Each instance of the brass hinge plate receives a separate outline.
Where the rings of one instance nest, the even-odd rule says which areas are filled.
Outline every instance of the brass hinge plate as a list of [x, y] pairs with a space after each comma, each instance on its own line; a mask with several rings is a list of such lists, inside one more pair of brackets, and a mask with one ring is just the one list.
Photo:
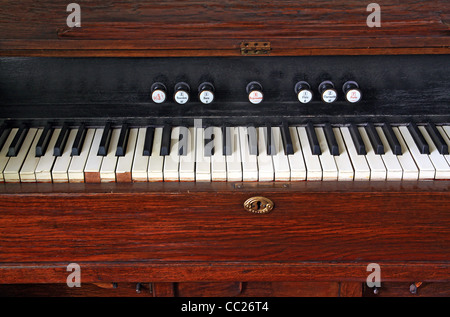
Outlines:
[[266, 41], [242, 41], [240, 45], [241, 55], [265, 55], [270, 54], [271, 46], [270, 47], [270, 42]]

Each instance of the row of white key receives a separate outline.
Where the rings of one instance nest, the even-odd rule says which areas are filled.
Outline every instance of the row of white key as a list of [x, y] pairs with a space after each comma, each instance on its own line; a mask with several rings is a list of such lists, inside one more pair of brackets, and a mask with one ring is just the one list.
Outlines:
[[[35, 157], [35, 147], [43, 129], [30, 127], [17, 157], [7, 157], [7, 150], [18, 129], [12, 129], [0, 154], [0, 181], [13, 182], [67, 182], [196, 181], [295, 181], [308, 180], [315, 181], [381, 180], [401, 180], [450, 179], [450, 155], [441, 155], [424, 127], [419, 128], [430, 147], [430, 154], [421, 154], [406, 126], [392, 127], [403, 149], [403, 154], [398, 156], [393, 154], [381, 127], [375, 127], [385, 148], [385, 153], [381, 155], [376, 154], [364, 128], [358, 128], [367, 150], [367, 155], [357, 155], [348, 127], [332, 128], [341, 152], [338, 156], [331, 156], [323, 129], [319, 127], [315, 128], [322, 155], [312, 155], [305, 127], [289, 127], [294, 151], [290, 156], [284, 153], [280, 127], [272, 127], [272, 135], [275, 151], [274, 155], [267, 155], [265, 128], [260, 127], [256, 129], [259, 152], [258, 156], [250, 154], [246, 127], [230, 127], [232, 153], [228, 156], [222, 154], [222, 128], [213, 127], [213, 137], [214, 153], [210, 156], [206, 155], [204, 143], [206, 130], [202, 128], [186, 128], [188, 138], [186, 155], [179, 155], [179, 137], [182, 127], [176, 127], [172, 129], [170, 154], [166, 156], [159, 155], [163, 128], [155, 128], [152, 154], [148, 157], [143, 155], [146, 128], [130, 128], [127, 150], [124, 157], [116, 157], [114, 145], [118, 141], [120, 129], [112, 129], [110, 147], [106, 156], [97, 156], [103, 129], [88, 129], [80, 156], [71, 156], [71, 148], [76, 135], [76, 130], [70, 131], [67, 143], [60, 157], [53, 156], [52, 150], [61, 129], [55, 129], [46, 152], [40, 157]], [[450, 147], [450, 126], [437, 126], [438, 130]]]

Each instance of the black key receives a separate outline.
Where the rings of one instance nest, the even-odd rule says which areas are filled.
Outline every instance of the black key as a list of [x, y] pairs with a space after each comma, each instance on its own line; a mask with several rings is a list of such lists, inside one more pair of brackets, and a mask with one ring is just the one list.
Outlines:
[[264, 130], [265, 131], [266, 147], [267, 151], [267, 155], [276, 155], [276, 150], [272, 132], [271, 127], [269, 124], [267, 124]]
[[144, 143], [143, 152], [143, 156], [150, 156], [152, 152], [154, 138], [154, 134], [155, 128], [153, 127], [147, 127], [146, 132]]
[[186, 156], [187, 154], [188, 145], [189, 139], [189, 130], [187, 127], [181, 126], [179, 130], [180, 132], [179, 137], [179, 141], [178, 146], [179, 144], [178, 154], [181, 156]]
[[396, 136], [392, 128], [387, 122], [382, 125], [382, 129], [385, 135], [391, 149], [394, 155], [402, 155], [402, 150], [401, 145]]
[[435, 125], [431, 123], [427, 123], [426, 127], [425, 127], [433, 142], [441, 155], [445, 155], [449, 154], [448, 146], [441, 134], [438, 130]]
[[204, 155], [206, 156], [210, 156], [214, 155], [214, 141], [213, 127], [208, 127], [204, 129], [204, 136], [203, 134], [204, 141]]
[[72, 148], [71, 156], [79, 156], [81, 153], [82, 148], [85, 140], [87, 129], [86, 129], [84, 124], [82, 124], [78, 129]]
[[356, 125], [352, 124], [350, 124], [349, 129], [351, 136], [358, 154], [359, 155], [365, 155], [367, 154], [366, 150], [365, 145], [360, 134]]
[[332, 127], [331, 124], [327, 123], [326, 123], [324, 127], [324, 132], [327, 142], [330, 152], [333, 156], [337, 156], [340, 155], [340, 151], [339, 146], [336, 140], [334, 132]]
[[53, 151], [53, 156], [60, 157], [58, 156], [62, 156], [64, 149], [66, 145], [70, 130], [68, 125], [66, 124], [64, 124], [60, 131], [59, 135], [55, 144]]
[[307, 134], [311, 149], [312, 154], [315, 155], [321, 155], [321, 151], [320, 146], [315, 130], [314, 125], [310, 122], [308, 122], [306, 128], [306, 130]]
[[19, 152], [25, 138], [28, 132], [29, 128], [25, 126], [21, 126], [23, 127], [20, 127], [10, 145], [9, 148], [7, 156], [10, 157], [16, 157]]
[[50, 140], [53, 133], [53, 129], [51, 124], [47, 124], [43, 130], [43, 131], [36, 145], [35, 154], [36, 157], [40, 157], [44, 155], [47, 149]]
[[99, 149], [97, 155], [100, 156], [106, 156], [108, 151], [111, 137], [111, 123], [106, 123], [105, 128], [104, 126], [102, 137], [99, 145]]
[[257, 132], [256, 128], [252, 125], [249, 125], [247, 128], [248, 142], [249, 151], [250, 155], [258, 155], [258, 141]]
[[282, 126], [280, 128], [282, 139], [284, 150], [285, 155], [290, 155], [294, 154], [294, 151], [291, 136], [289, 128], [286, 122], [283, 122]]
[[414, 122], [412, 122], [407, 125], [408, 130], [413, 138], [413, 139], [421, 154], [429, 154], [429, 146], [417, 126]]
[[383, 143], [382, 143], [377, 131], [373, 124], [370, 121], [366, 126], [365, 128], [372, 146], [374, 150], [375, 154], [381, 155], [385, 154], [385, 151]]
[[163, 127], [161, 144], [160, 154], [161, 156], [165, 156], [169, 155], [170, 151], [171, 141], [171, 134], [172, 128], [168, 125], [166, 125]]
[[129, 129], [128, 124], [123, 124], [121, 128], [121, 129], [117, 145], [116, 150], [116, 156], [125, 156], [126, 151], [128, 142], [129, 134]]
[[0, 128], [0, 152], [4, 146], [7, 139], [11, 131], [12, 130], [5, 125], [2, 125]]
[[227, 127], [223, 126], [222, 129], [222, 136], [223, 150], [223, 154], [227, 156], [228, 156], [232, 155], [231, 140], [231, 131], [230, 127]]

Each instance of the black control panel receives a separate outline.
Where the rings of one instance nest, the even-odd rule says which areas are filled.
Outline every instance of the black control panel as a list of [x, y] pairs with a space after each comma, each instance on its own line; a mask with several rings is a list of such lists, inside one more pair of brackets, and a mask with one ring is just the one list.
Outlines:
[[385, 55], [381, 56], [367, 56], [235, 57], [147, 58], [76, 58], [6, 57], [0, 58], [0, 119], [14, 119], [83, 118], [83, 120], [101, 121], [107, 119], [133, 118], [139, 121], [163, 122], [197, 118], [223, 122], [238, 122], [248, 120], [265, 122], [276, 121], [282, 118], [294, 122], [301, 122], [305, 120], [339, 122], [351, 117], [354, 123], [369, 117], [382, 117], [385, 122], [408, 121], [412, 118], [419, 120], [435, 121], [434, 117], [440, 117], [439, 122], [448, 121], [450, 101], [450, 74], [450, 58], [445, 55]]

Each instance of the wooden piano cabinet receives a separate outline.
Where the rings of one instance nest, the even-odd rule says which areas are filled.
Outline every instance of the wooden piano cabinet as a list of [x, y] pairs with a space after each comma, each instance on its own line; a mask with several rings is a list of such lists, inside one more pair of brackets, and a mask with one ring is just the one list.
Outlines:
[[[237, 183], [142, 183], [118, 184], [0, 184], [0, 278], [2, 284], [65, 283], [68, 275], [67, 266], [73, 262], [81, 266], [81, 283], [168, 283], [168, 288], [156, 289], [156, 295], [177, 296], [202, 294], [201, 290], [193, 291], [198, 283], [225, 283], [242, 296], [249, 294], [299, 295], [301, 288], [284, 289], [285, 283], [311, 283], [323, 286], [337, 297], [350, 283], [363, 284], [371, 272], [366, 270], [369, 263], [380, 264], [381, 282], [450, 282], [449, 181], [431, 182], [362, 182]], [[254, 196], [264, 196], [274, 201], [274, 208], [269, 214], [256, 214], [243, 209], [244, 200]]]

